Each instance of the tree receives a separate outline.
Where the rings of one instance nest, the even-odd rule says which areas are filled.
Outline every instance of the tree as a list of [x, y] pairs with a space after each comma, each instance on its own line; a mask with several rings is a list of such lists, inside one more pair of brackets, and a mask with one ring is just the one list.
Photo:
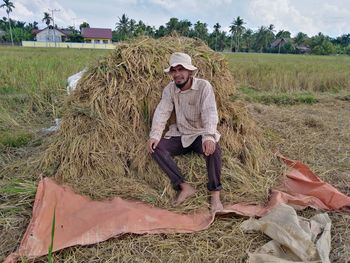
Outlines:
[[240, 42], [242, 35], [245, 29], [245, 28], [243, 25], [245, 24], [242, 18], [241, 19], [239, 15], [232, 23], [230, 27], [231, 39], [231, 52], [232, 50], [232, 44], [233, 36], [235, 39], [235, 51], [238, 52], [239, 52]]
[[214, 32], [213, 32], [215, 35], [215, 46], [214, 50], [216, 51], [217, 50], [218, 36], [220, 34], [220, 30], [221, 26], [219, 23], [217, 23], [212, 27], [214, 28]]
[[267, 52], [269, 49], [269, 47], [274, 38], [275, 37], [273, 31], [274, 31], [274, 27], [272, 24], [268, 26], [270, 27], [261, 26], [255, 34], [254, 33], [255, 39], [254, 48], [256, 51], [263, 52]]
[[306, 41], [308, 38], [307, 34], [303, 33], [304, 32], [300, 32], [295, 36], [294, 41], [294, 43], [298, 46], [304, 45]]
[[165, 27], [166, 26], [161, 25], [155, 32], [155, 37], [157, 38], [164, 37], [166, 35], [167, 31]]
[[350, 33], [348, 34], [344, 34], [338, 37], [332, 41], [334, 44], [338, 44], [342, 46], [343, 47], [347, 47], [350, 43]]
[[136, 21], [134, 19], [130, 19], [128, 27], [128, 36], [133, 36], [135, 34], [136, 26]]
[[190, 29], [192, 25], [192, 23], [190, 21], [185, 19], [186, 20], [180, 20], [178, 24], [178, 31], [181, 35], [186, 36], [188, 37], [190, 34]]
[[13, 30], [14, 40], [15, 42], [19, 42], [23, 40], [32, 40], [33, 38], [31, 33], [32, 32], [24, 28], [18, 27], [14, 27]]
[[79, 25], [80, 32], [82, 29], [83, 28], [90, 28], [90, 25], [86, 22], [84, 21], [83, 23]]
[[268, 29], [266, 27], [262, 26], [261, 26], [255, 34], [255, 38], [254, 49], [257, 51], [262, 52], [265, 46], [266, 46], [267, 40], [267, 35]]
[[126, 14], [123, 14], [122, 17], [118, 17], [119, 21], [116, 24], [116, 32], [118, 36], [118, 40], [125, 40], [129, 37], [130, 33], [129, 28], [130, 21]]
[[276, 36], [276, 39], [281, 38], [291, 38], [291, 33], [289, 31], [281, 30], [276, 34], [275, 38]]
[[39, 22], [35, 21], [32, 23], [28, 23], [27, 27], [31, 29], [31, 30], [34, 29], [38, 29], [38, 23]]
[[350, 43], [345, 49], [345, 53], [348, 55], [350, 55]]
[[208, 37], [208, 31], [207, 24], [199, 21], [197, 21], [194, 25], [193, 36], [201, 39], [205, 41], [206, 41]]
[[253, 31], [251, 29], [247, 29], [242, 36], [242, 41], [245, 47], [245, 51], [248, 52], [249, 52], [249, 51], [252, 47], [254, 40], [253, 35]]
[[148, 32], [146, 32], [147, 27], [145, 23], [141, 20], [139, 20], [139, 21], [135, 26], [134, 35], [136, 36], [143, 35], [147, 35]]
[[172, 17], [166, 24], [165, 26], [166, 30], [166, 32], [168, 35], [176, 31], [178, 31], [179, 27], [179, 22], [178, 18], [176, 18]]
[[15, 9], [15, 7], [12, 2], [9, 1], [11, 0], [3, 0], [4, 4], [0, 5], [0, 8], [6, 8], [6, 12], [8, 17], [8, 22], [10, 34], [12, 46], [14, 45], [13, 41], [13, 37], [12, 32], [11, 23], [9, 15], [13, 10], [14, 7]]
[[328, 55], [333, 54], [336, 52], [335, 47], [330, 40], [332, 40], [327, 36], [326, 36], [321, 33], [317, 34], [319, 35], [314, 36], [310, 39], [310, 43], [311, 51], [313, 54], [320, 55]]
[[49, 13], [45, 12], [44, 11], [44, 16], [42, 20], [42, 22], [45, 22], [48, 28], [50, 26], [51, 22], [52, 20], [53, 22], [53, 20]]
[[[75, 29], [75, 26], [70, 26], [67, 28], [69, 33], [68, 32], [68, 37], [66, 41], [67, 42], [76, 42], [80, 43], [84, 42], [84, 39], [78, 30]], [[86, 21], [85, 23], [87, 24]], [[82, 28], [84, 28], [83, 26]]]

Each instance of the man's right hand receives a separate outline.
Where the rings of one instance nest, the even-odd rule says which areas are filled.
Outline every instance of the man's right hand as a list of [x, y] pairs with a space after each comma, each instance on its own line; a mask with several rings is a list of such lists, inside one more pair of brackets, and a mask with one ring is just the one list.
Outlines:
[[155, 148], [156, 148], [159, 142], [160, 141], [153, 138], [150, 138], [147, 143], [147, 149], [149, 153], [153, 153]]

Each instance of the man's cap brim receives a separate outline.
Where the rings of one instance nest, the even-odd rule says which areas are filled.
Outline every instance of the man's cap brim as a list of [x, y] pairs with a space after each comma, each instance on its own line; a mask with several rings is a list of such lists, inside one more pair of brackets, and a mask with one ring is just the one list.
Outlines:
[[171, 68], [174, 67], [178, 66], [179, 65], [183, 66], [186, 69], [192, 71], [196, 71], [198, 70], [197, 67], [194, 66], [189, 64], [181, 63], [175, 63], [171, 65], [168, 68], [164, 69], [165, 74], [166, 73], [169, 73]]

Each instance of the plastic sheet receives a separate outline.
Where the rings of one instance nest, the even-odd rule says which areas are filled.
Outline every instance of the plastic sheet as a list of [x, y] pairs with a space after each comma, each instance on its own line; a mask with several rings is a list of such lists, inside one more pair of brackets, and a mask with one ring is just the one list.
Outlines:
[[[118, 197], [107, 201], [95, 201], [75, 193], [69, 187], [59, 185], [49, 178], [45, 178], [39, 182], [33, 209], [33, 216], [19, 247], [17, 252], [12, 254], [8, 257], [7, 262], [13, 262], [19, 257], [35, 258], [47, 254], [51, 239], [51, 229], [55, 209], [55, 233], [53, 245], [53, 251], [76, 245], [85, 245], [97, 243], [122, 234], [129, 233], [141, 234], [148, 233], [152, 234], [161, 233], [188, 233], [207, 229], [216, 217], [207, 210], [197, 211], [191, 214], [180, 214], [162, 209], [137, 201], [124, 200]], [[278, 156], [291, 167], [281, 188], [286, 191], [273, 190], [269, 201], [266, 206], [251, 204], [240, 203], [224, 206], [224, 211], [219, 213], [233, 213], [245, 216], [263, 216], [274, 208], [283, 203], [299, 208], [303, 208], [309, 206], [326, 210], [338, 210], [350, 205], [350, 197], [343, 194], [331, 185], [324, 182], [318, 177], [305, 165], [300, 162], [290, 160], [282, 156]]]

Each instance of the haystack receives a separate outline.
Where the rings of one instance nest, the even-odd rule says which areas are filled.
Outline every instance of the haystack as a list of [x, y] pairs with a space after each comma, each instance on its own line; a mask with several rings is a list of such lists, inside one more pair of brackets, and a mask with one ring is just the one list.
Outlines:
[[[54, 141], [46, 152], [41, 162], [43, 170], [54, 175], [60, 181], [70, 185], [77, 191], [96, 199], [100, 199], [116, 195], [126, 198], [142, 200], [169, 209], [173, 191], [168, 180], [146, 151], [146, 143], [150, 129], [153, 113], [160, 99], [162, 91], [170, 79], [162, 70], [167, 67], [170, 54], [177, 51], [186, 52], [192, 57], [194, 63], [199, 69], [197, 76], [209, 80], [214, 87], [220, 121], [218, 129], [222, 135], [221, 144], [223, 155], [222, 181], [224, 189], [224, 201], [234, 202], [243, 201], [254, 201], [263, 202], [266, 198], [276, 173], [271, 171], [271, 152], [264, 149], [262, 138], [242, 103], [235, 101], [235, 91], [234, 80], [223, 56], [213, 51], [200, 41], [186, 38], [167, 37], [162, 39], [140, 38], [120, 45], [107, 56], [91, 66], [78, 84], [76, 89], [67, 99], [61, 128]], [[199, 191], [196, 197], [178, 209], [183, 211], [205, 206], [207, 202], [206, 183], [207, 179], [205, 163], [201, 156], [191, 155], [175, 158], [187, 181], [194, 185]], [[171, 118], [170, 123], [175, 119]]]

